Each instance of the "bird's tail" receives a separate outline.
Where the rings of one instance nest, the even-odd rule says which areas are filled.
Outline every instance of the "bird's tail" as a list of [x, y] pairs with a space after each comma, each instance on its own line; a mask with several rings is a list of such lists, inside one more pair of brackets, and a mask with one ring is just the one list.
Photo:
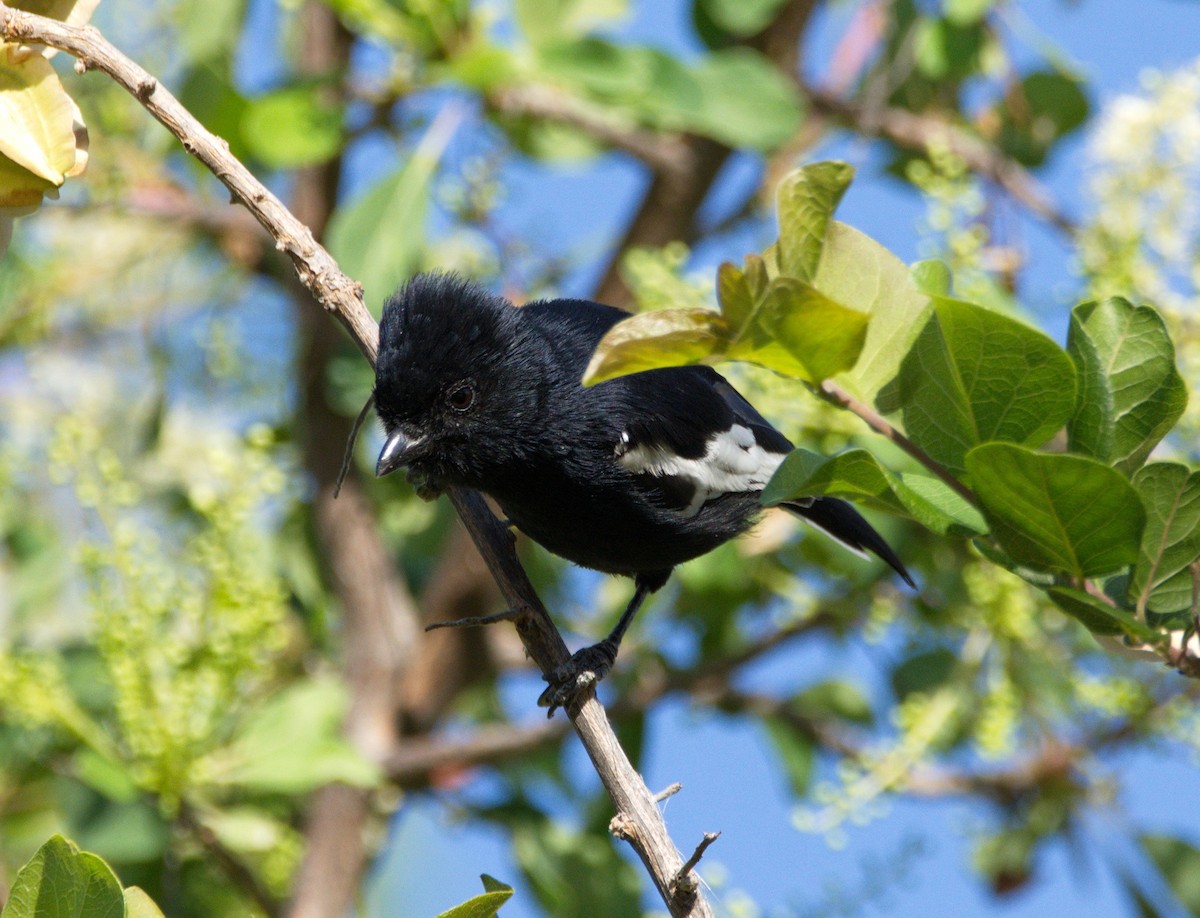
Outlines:
[[897, 572], [910, 587], [917, 589], [916, 584], [896, 554], [877, 531], [848, 503], [839, 499], [827, 497], [817, 497], [808, 502], [791, 501], [779, 504], [854, 552], [865, 557], [867, 551], [873, 552]]

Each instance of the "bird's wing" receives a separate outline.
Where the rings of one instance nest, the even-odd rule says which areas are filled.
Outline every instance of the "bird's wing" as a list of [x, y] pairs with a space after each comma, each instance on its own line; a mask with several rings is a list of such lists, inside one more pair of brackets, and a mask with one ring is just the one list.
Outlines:
[[697, 514], [704, 503], [728, 493], [760, 491], [792, 447], [789, 441], [769, 424], [722, 376], [706, 366], [646, 371], [623, 378], [624, 421], [613, 455], [658, 501], [688, 517]]

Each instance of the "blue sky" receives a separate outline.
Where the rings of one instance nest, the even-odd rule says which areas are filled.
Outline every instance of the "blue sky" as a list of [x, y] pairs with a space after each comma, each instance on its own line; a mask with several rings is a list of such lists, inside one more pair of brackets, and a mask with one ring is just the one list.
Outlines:
[[[1118, 811], [1099, 815], [1080, 828], [1088, 842], [1078, 851], [1056, 843], [1039, 863], [1036, 883], [1001, 903], [984, 890], [968, 869], [970, 831], [988, 816], [980, 807], [957, 801], [890, 801], [886, 816], [849, 831], [845, 848], [833, 851], [822, 838], [799, 833], [791, 826], [789, 799], [763, 736], [751, 727], [673, 701], [654, 711], [644, 772], [652, 789], [680, 780], [686, 789], [666, 805], [667, 823], [680, 846], [691, 846], [709, 829], [724, 832], [704, 863], [719, 866], [726, 879], [715, 896], [726, 903], [742, 888], [769, 914], [838, 914], [839, 889], [853, 902], [882, 877], [883, 896], [860, 915], [1046, 916], [1122, 917], [1131, 911], [1113, 882], [1110, 863], [1136, 863], [1136, 855], [1122, 846]], [[1095, 106], [1135, 88], [1144, 68], [1173, 69], [1200, 56], [1200, 4], [1179, 0], [1040, 0], [1016, 5], [1010, 13], [1024, 36], [1040, 36], [1063, 52], [1088, 81]], [[369, 914], [432, 915], [479, 891], [478, 874], [485, 871], [512, 883], [519, 879], [502, 834], [459, 823], [437, 799], [417, 794], [400, 810], [370, 898]], [[551, 171], [525, 165], [514, 168], [504, 221], [536, 246], [594, 249], [598, 260], [569, 279], [569, 294], [589, 293], [606, 247], [635, 207], [645, 178], [628, 162], [614, 156], [593, 167]], [[1180, 801], [1197, 799], [1200, 781], [1183, 752], [1121, 754], [1104, 765], [1122, 778], [1122, 808], [1143, 828], [1193, 835], [1191, 815]], [[857, 161], [862, 176], [844, 200], [838, 216], [875, 237], [908, 262], [919, 257], [916, 227], [925, 209], [915, 196], [894, 181], [870, 178], [878, 164], [865, 144], [843, 144], [831, 152]], [[1022, 288], [1023, 303], [1061, 340], [1073, 285], [1069, 253], [1059, 237], [1035, 222], [1022, 222], [1031, 263]], [[690, 42], [685, 3], [634, 1], [634, 15], [619, 31], [634, 40], [678, 48]], [[871, 665], [865, 653], [819, 646], [765, 660], [756, 678], [806, 677], [812, 669], [854, 675]], [[1082, 137], [1066, 143], [1041, 177], [1068, 213], [1079, 213]], [[516, 718], [540, 718], [532, 704], [540, 683], [521, 676], [505, 686]], [[814, 60], [821, 60], [845, 18], [844, 4], [816, 23]], [[527, 918], [537, 914], [522, 891], [501, 913], [506, 918]], [[585, 787], [597, 782], [576, 746], [571, 769]]]

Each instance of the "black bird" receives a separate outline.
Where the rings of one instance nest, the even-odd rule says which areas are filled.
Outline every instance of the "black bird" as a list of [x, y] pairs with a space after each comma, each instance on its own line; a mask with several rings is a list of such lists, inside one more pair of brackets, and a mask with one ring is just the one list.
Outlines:
[[[580, 380], [601, 337], [627, 314], [592, 301], [559, 299], [518, 306], [454, 275], [426, 274], [413, 278], [385, 303], [373, 398], [387, 437], [375, 470], [379, 477], [405, 466], [416, 484], [431, 494], [447, 486], [464, 486], [492, 496], [515, 527], [552, 552], [582, 566], [634, 578], [635, 594], [611, 633], [600, 643], [581, 650], [551, 675], [539, 702], [553, 711], [610, 671], [624, 632], [647, 595], [665, 584], [674, 566], [703, 554], [748, 529], [760, 513], [759, 493], [793, 445], [718, 373], [704, 365], [650, 370], [584, 388]], [[873, 551], [915, 589], [914, 582], [887, 543], [848, 503], [834, 498], [801, 498], [781, 505], [861, 555]]]

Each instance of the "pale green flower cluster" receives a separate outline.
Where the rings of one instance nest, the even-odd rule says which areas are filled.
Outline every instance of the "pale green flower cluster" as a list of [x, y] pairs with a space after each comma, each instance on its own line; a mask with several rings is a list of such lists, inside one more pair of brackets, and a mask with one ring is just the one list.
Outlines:
[[[255, 427], [244, 438], [188, 433], [186, 445], [164, 432], [162, 448], [131, 470], [107, 441], [105, 427], [88, 412], [64, 416], [54, 427], [48, 450], [50, 479], [69, 486], [80, 509], [81, 535], [73, 548], [81, 563], [89, 641], [99, 654], [103, 690], [111, 695], [110, 714], [85, 713], [95, 700], [75, 697], [57, 650], [35, 650], [19, 631], [7, 635], [0, 670], [0, 711], [29, 725], [65, 730], [109, 760], [121, 763], [137, 786], [156, 795], [168, 810], [204, 777], [193, 769], [204, 753], [227, 739], [240, 714], [275, 681], [289, 638], [287, 597], [264, 518], [287, 484], [270, 430]], [[186, 494], [187, 512], [181, 515], [159, 514], [153, 501], [176, 482]]]
[[1088, 188], [1095, 207], [1093, 217], [1080, 238], [1080, 258], [1096, 295], [1135, 294], [1165, 311], [1193, 312], [1200, 280], [1200, 144], [1200, 60], [1171, 74], [1152, 70], [1143, 74], [1141, 93], [1120, 95], [1106, 106], [1091, 137], [1088, 152], [1092, 165]]

